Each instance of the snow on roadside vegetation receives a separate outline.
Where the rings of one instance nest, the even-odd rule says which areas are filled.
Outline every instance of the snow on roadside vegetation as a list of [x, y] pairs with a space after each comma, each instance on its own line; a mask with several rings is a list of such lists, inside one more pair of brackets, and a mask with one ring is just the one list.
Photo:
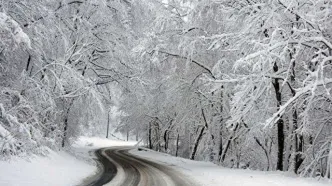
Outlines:
[[[14, 40], [17, 44], [24, 43], [30, 48], [31, 48], [31, 42], [29, 36], [24, 32], [23, 31], [19, 24], [11, 17], [2, 12], [0, 12], [0, 27], [2, 31], [3, 32], [6, 32], [11, 33], [6, 36], [9, 37]], [[2, 32], [2, 34], [3, 36], [4, 34]]]
[[137, 149], [129, 151], [133, 154], [168, 165], [182, 172], [187, 175], [189, 175], [194, 179], [200, 184], [204, 186], [271, 186], [324, 186], [331, 185], [331, 182], [325, 180], [318, 181], [313, 179], [307, 178], [300, 178], [295, 176], [287, 175], [286, 173], [278, 172], [267, 172], [247, 170], [237, 169], [233, 169], [225, 168], [221, 167], [209, 162], [204, 162], [194, 161], [182, 158], [174, 157], [170, 155], [156, 152], [146, 149], [140, 151], [136, 150]]

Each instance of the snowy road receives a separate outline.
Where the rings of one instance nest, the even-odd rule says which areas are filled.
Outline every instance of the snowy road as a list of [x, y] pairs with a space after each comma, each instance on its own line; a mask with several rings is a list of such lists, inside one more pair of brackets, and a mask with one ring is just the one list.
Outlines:
[[96, 178], [91, 178], [90, 182], [85, 185], [88, 186], [100, 186], [104, 185], [121, 186], [178, 186], [176, 185], [187, 186], [185, 185], [191, 186], [196, 185], [188, 180], [185, 176], [173, 169], [164, 165], [159, 164], [137, 156], [130, 154], [128, 151], [132, 149], [131, 147], [115, 147], [111, 148], [106, 148], [95, 151], [99, 160], [104, 166], [104, 170], [102, 174], [94, 177]]

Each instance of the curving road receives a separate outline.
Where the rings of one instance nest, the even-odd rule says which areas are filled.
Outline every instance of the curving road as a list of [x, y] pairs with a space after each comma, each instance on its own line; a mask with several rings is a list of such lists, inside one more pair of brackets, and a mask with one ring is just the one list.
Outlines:
[[127, 152], [133, 148], [127, 147], [116, 147], [112, 148], [106, 148], [95, 151], [99, 162], [103, 164], [103, 172], [90, 179], [85, 185], [86, 186], [153, 186], [192, 186], [197, 185], [186, 178], [186, 176], [171, 168], [142, 158], [131, 154]]

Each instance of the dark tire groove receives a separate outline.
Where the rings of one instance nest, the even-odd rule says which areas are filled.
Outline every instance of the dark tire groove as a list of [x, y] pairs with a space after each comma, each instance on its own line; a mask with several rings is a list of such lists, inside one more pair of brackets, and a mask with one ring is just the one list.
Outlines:
[[107, 183], [111, 181], [115, 176], [117, 173], [117, 169], [115, 165], [101, 153], [105, 149], [100, 149], [95, 152], [99, 162], [103, 165], [103, 170], [101, 175], [95, 180], [85, 185], [86, 186], [102, 186]]
[[127, 151], [123, 150], [123, 154], [125, 154], [135, 159], [140, 162], [147, 164], [159, 170], [164, 173], [172, 179], [176, 185], [187, 186], [192, 186], [196, 185], [188, 180], [180, 173], [171, 168], [160, 164], [152, 161], [147, 160], [137, 156], [131, 154]]
[[141, 176], [137, 167], [140, 167], [130, 161], [120, 153], [119, 152], [121, 151], [112, 150], [108, 150], [107, 149], [106, 154], [110, 157], [116, 162], [121, 165], [122, 169], [123, 168], [127, 179], [125, 179], [124, 183], [122, 183], [123, 186], [127, 186], [131, 185], [135, 186], [139, 184], [141, 177]]
[[165, 186], [169, 183], [165, 180], [164, 176], [166, 176], [168, 181], [174, 182], [174, 185], [189, 186], [193, 186], [197, 185], [187, 179], [184, 175], [173, 169], [169, 167], [140, 157], [129, 153], [128, 151], [132, 149], [127, 147], [118, 147], [114, 148], [106, 148], [97, 150], [95, 153], [99, 162], [104, 166], [102, 173], [94, 177], [95, 180], [91, 181], [83, 186], [101, 186], [111, 181], [116, 175], [118, 173], [117, 166], [121, 166], [124, 172], [124, 178], [120, 186], [136, 186], [140, 184], [143, 184], [147, 186]]

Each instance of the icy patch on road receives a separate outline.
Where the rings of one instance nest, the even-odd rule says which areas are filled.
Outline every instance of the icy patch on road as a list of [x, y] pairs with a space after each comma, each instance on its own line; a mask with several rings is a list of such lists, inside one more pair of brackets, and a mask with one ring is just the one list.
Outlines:
[[85, 162], [77, 159], [73, 156], [65, 152], [61, 152], [57, 153], [51, 150], [47, 157], [35, 156], [31, 157], [28, 161], [20, 158], [12, 158], [11, 162], [0, 161], [0, 185], [3, 186], [65, 186], [76, 185], [80, 183], [84, 178], [94, 173], [96, 169], [96, 167]]
[[221, 167], [209, 162], [204, 162], [194, 161], [182, 158], [174, 157], [167, 154], [157, 152], [146, 149], [139, 151], [135, 149], [130, 151], [130, 153], [134, 154], [147, 159], [163, 163], [176, 169], [191, 177], [195, 181], [204, 186], [248, 186], [324, 186], [331, 185], [331, 181], [319, 181], [312, 179], [308, 178], [292, 177], [281, 172], [267, 172], [247, 170], [225, 168]]

